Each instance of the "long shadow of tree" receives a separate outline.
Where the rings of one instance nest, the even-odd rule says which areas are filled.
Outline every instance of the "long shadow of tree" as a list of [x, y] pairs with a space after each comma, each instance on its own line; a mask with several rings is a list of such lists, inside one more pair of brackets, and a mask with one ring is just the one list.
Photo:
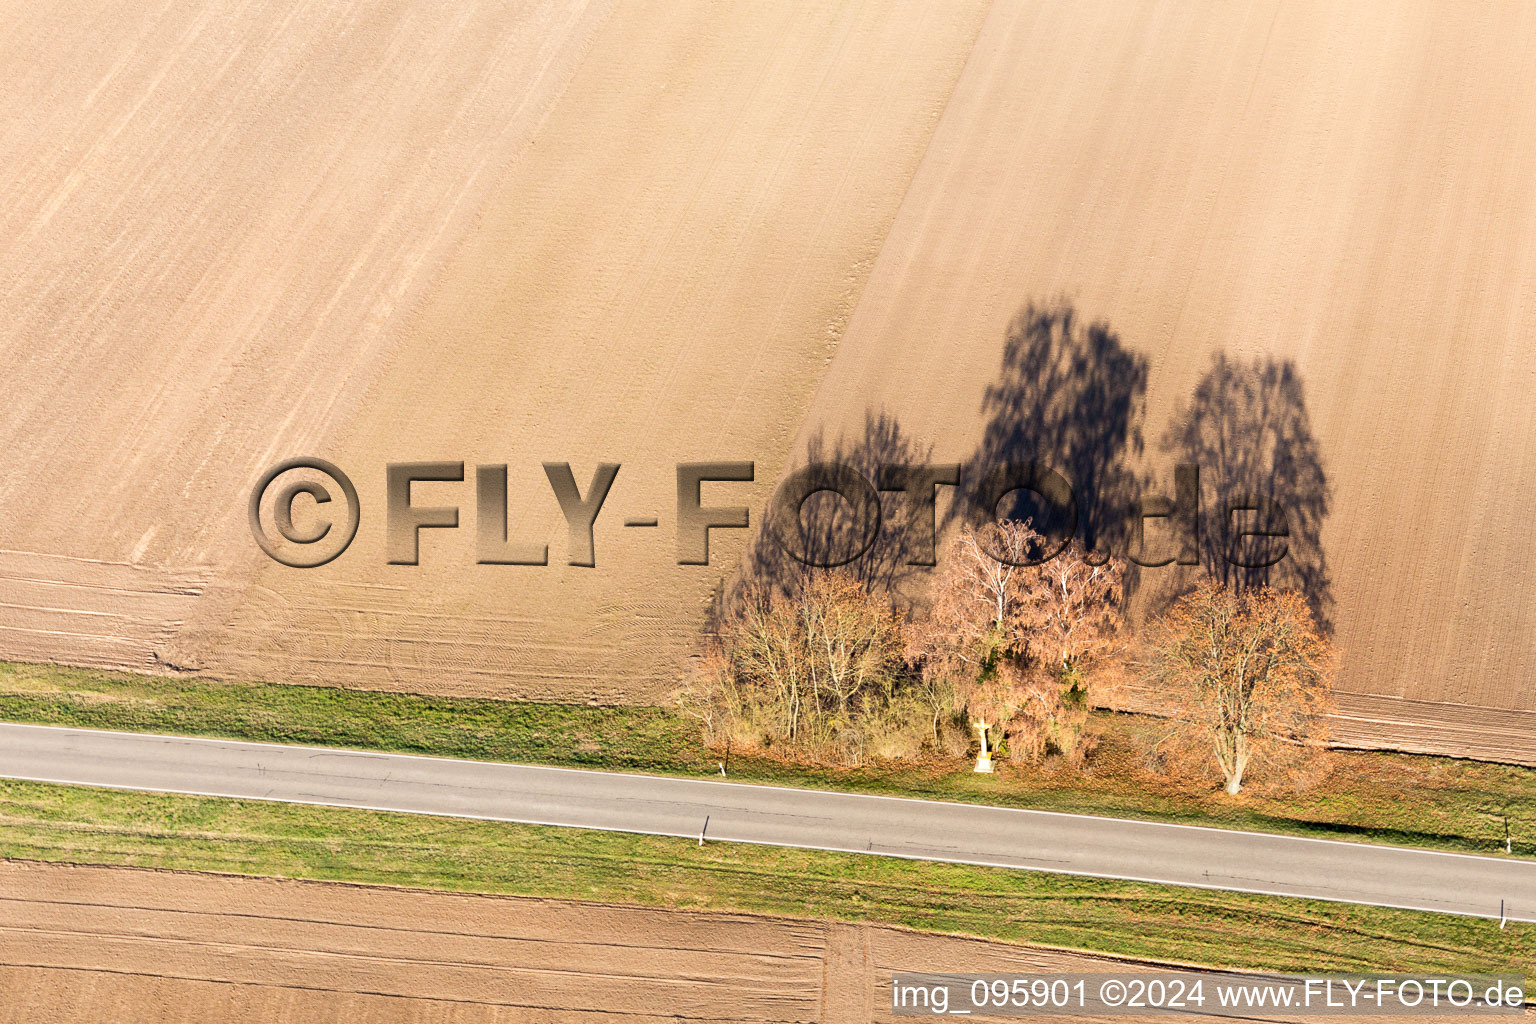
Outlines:
[[1201, 487], [1200, 562], [1207, 572], [1237, 590], [1267, 586], [1295, 590], [1305, 595], [1322, 629], [1331, 628], [1334, 599], [1320, 532], [1329, 510], [1330, 495], [1319, 446], [1310, 425], [1300, 374], [1292, 361], [1262, 357], [1243, 362], [1219, 352], [1160, 445], [1179, 462], [1199, 466]]
[[[863, 434], [830, 441], [820, 431], [807, 442], [802, 467], [847, 467], [867, 481], [876, 502], [873, 508], [857, 508], [832, 490], [817, 491], [800, 504], [798, 516], [771, 503], [744, 561], [733, 591], [766, 587], [788, 595], [795, 594], [811, 574], [836, 566], [850, 573], [868, 588], [900, 599], [907, 583], [923, 574], [925, 566], [912, 562], [924, 552], [924, 525], [913, 521], [925, 511], [910, 506], [900, 489], [882, 490], [902, 467], [928, 465], [932, 450], [919, 444], [903, 430], [895, 416], [866, 412]], [[774, 512], [786, 513], [775, 521]]]
[[1026, 305], [1010, 325], [998, 379], [986, 390], [981, 410], [988, 420], [982, 440], [966, 467], [966, 498], [955, 509], [972, 522], [987, 521], [995, 515], [1046, 522], [1052, 514], [1027, 491], [1016, 491], [1004, 507], [984, 508], [976, 485], [1000, 467], [1034, 461], [1065, 476], [1077, 501], [1077, 536], [1086, 551], [1123, 554], [1129, 541], [1130, 514], [1138, 501], [1139, 481], [1134, 465], [1143, 450], [1142, 426], [1148, 370], [1146, 358], [1124, 346], [1119, 335], [1103, 320], [1084, 322], [1070, 302], [1062, 298], [1049, 303]]
[[[1064, 475], [1077, 502], [1076, 538], [1084, 551], [1122, 555], [1150, 553], [1141, 536], [1143, 496], [1158, 489], [1139, 472], [1149, 363], [1101, 319], [1086, 323], [1067, 300], [1027, 304], [1010, 324], [999, 375], [984, 394], [985, 433], [963, 470], [962, 486], [939, 527], [940, 534], [962, 521], [978, 524], [1000, 515], [1048, 524], [1052, 511], [1027, 490], [1017, 490], [995, 509], [983, 507], [978, 484], [999, 468], [1034, 462]], [[1199, 562], [1205, 570], [1236, 589], [1267, 585], [1302, 591], [1323, 628], [1330, 628], [1333, 602], [1320, 532], [1331, 500], [1318, 444], [1312, 432], [1299, 373], [1292, 362], [1263, 358], [1245, 362], [1218, 354], [1159, 445], [1175, 462], [1200, 468]], [[933, 448], [917, 443], [892, 415], [867, 413], [862, 434], [832, 440], [818, 433], [807, 444], [801, 466], [846, 467], [876, 486], [877, 500], [861, 508], [827, 489], [810, 495], [794, 515], [775, 520], [772, 502], [732, 585], [716, 596], [716, 615], [747, 593], [768, 590], [793, 596], [814, 573], [839, 565], [870, 588], [905, 604], [920, 597], [933, 535], [915, 517], [933, 515], [933, 508], [909, 500], [891, 476], [903, 467], [929, 465]], [[1132, 563], [1125, 579], [1127, 601], [1149, 571], [1160, 577], [1148, 598], [1153, 609], [1187, 589], [1192, 577], [1179, 569], [1140, 570]]]

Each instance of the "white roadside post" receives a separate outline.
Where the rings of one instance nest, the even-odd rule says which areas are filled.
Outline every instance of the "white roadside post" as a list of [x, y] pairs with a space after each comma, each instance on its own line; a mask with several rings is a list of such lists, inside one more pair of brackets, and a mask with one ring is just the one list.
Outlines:
[[980, 749], [974, 769], [974, 773], [993, 773], [993, 766], [987, 739], [988, 723], [983, 720], [974, 721], [973, 725], [977, 730], [980, 741]]

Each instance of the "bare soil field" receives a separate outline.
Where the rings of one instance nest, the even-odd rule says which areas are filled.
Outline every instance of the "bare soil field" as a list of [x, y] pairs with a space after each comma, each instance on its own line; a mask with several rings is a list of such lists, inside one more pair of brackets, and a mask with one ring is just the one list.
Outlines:
[[6, 910], [0, 953], [12, 1008], [28, 1007], [28, 1019], [94, 1019], [116, 1007], [162, 1006], [168, 1019], [260, 1020], [329, 1018], [396, 1020], [690, 1019], [744, 1021], [870, 1020], [881, 977], [893, 970], [963, 962], [977, 969], [1041, 970], [1104, 961], [996, 944], [836, 923], [711, 913], [674, 912], [594, 904], [122, 869], [55, 866], [10, 862], [0, 865], [0, 898]]
[[[145, 40], [116, 28], [113, 44], [31, 33], [9, 44], [59, 81], [15, 86], [30, 116], [15, 133], [28, 191], [6, 202], [20, 229], [11, 264], [31, 263], [1, 300], [8, 374], [21, 394], [0, 419], [0, 439], [18, 451], [0, 491], [6, 629], [0, 648], [14, 657], [442, 692], [616, 700], [653, 700], [676, 682], [709, 595], [746, 539], [717, 534], [712, 567], [678, 567], [672, 528], [678, 460], [758, 459], [758, 483], [706, 491], [706, 503], [761, 505], [981, 23], [983, 2], [952, 4], [630, 4], [617, 11], [524, 11], [499, 22], [457, 14], [429, 35], [410, 17], [371, 31], [378, 50], [353, 49], [350, 7], [320, 22], [273, 3], [199, 27], [150, 22]], [[294, 453], [327, 456], [356, 478], [365, 506], [361, 535], [344, 558], [312, 573], [258, 562], [242, 509], [262, 468]], [[418, 486], [416, 500], [462, 505], [464, 530], [426, 534], [420, 568], [385, 565], [382, 484], [387, 461], [466, 460], [467, 484]], [[511, 535], [550, 541], [550, 567], [475, 565], [473, 466], [509, 462]], [[570, 460], [583, 491], [596, 462], [623, 464], [597, 532], [597, 569], [566, 566], [565, 524], [539, 464]], [[188, 599], [149, 606], [109, 581], [147, 566], [200, 576]], [[35, 90], [68, 86], [90, 115], [74, 135], [54, 129]], [[202, 79], [230, 61], [248, 60], [290, 90], [276, 103], [240, 74], [222, 91]], [[659, 529], [624, 532], [621, 516], [658, 515]], [[60, 157], [70, 143], [106, 154], [96, 162]], [[111, 69], [160, 62], [129, 84]], [[30, 516], [46, 495], [58, 514]]]
[[599, 904], [169, 872], [0, 862], [0, 982], [9, 997], [0, 1006], [1, 1022], [99, 1021], [130, 1013], [135, 1020], [447, 1022], [541, 1021], [816, 1021], [838, 1024], [890, 1019], [890, 975], [897, 971], [989, 972], [1142, 971], [1148, 966], [1070, 953], [869, 925], [731, 914], [654, 910]]
[[[866, 416], [884, 414], [913, 446], [945, 461], [1006, 454], [1049, 462], [1075, 481], [1135, 495], [1126, 478], [1149, 472], [1156, 492], [1172, 496], [1174, 462], [1200, 461], [1205, 501], [1227, 483], [1272, 477], [1293, 515], [1292, 562], [1336, 623], [1345, 698], [1340, 728], [1350, 742], [1494, 754], [1513, 745], [1532, 756], [1536, 717], [1490, 713], [1536, 711], [1536, 607], [1529, 584], [1535, 543], [1526, 512], [1536, 498], [1531, 341], [1535, 329], [1536, 129], [1530, 120], [1536, 17], [1525, 4], [1108, 3], [995, 5], [842, 340], [796, 446], [825, 435], [863, 444]], [[1154, 600], [1165, 569], [1143, 571], [1144, 601]], [[1014, 319], [1031, 303], [1043, 316]]]
[[[705, 485], [704, 503], [762, 508], [779, 474], [815, 436], [861, 433], [874, 413], [941, 459], [1029, 452], [1121, 500], [1132, 476], [1169, 493], [1174, 463], [1195, 460], [1211, 497], [1277, 477], [1293, 515], [1291, 570], [1338, 627], [1348, 742], [1490, 754], [1536, 737], [1536, 612], [1526, 586], [1536, 547], [1524, 513], [1536, 500], [1530, 338], [1536, 325], [1536, 126], [1535, 12], [1524, 3], [1030, 3], [874, 4], [535, 3], [490, 12], [263, 3], [108, 13], [84, 5], [0, 11], [1, 102], [0, 153], [13, 178], [0, 198], [0, 445], [0, 657], [457, 694], [637, 702], [662, 699], [685, 666], [711, 593], [750, 541], [740, 530], [715, 533], [710, 567], [675, 565], [675, 463], [754, 459], [755, 483]], [[279, 567], [256, 552], [243, 518], [250, 487], [265, 466], [299, 453], [331, 458], [359, 483], [363, 527], [347, 555], [314, 571]], [[421, 566], [385, 565], [384, 463], [463, 459], [469, 480], [418, 485], [416, 502], [459, 506], [461, 529], [423, 531]], [[548, 567], [475, 565], [474, 465], [509, 463], [511, 537], [549, 543]], [[566, 565], [565, 523], [539, 463], [568, 460], [583, 492], [598, 462], [622, 463], [596, 531], [596, 569]], [[1140, 601], [1153, 608], [1171, 569], [1146, 571]], [[625, 529], [628, 516], [657, 516], [656, 529]]]
[[286, 455], [313, 453], [350, 416], [384, 359], [395, 315], [417, 300], [512, 159], [523, 149], [608, 13], [606, 2], [546, 0], [482, 10], [277, 2], [112, 7], [86, 3], [0, 6], [0, 102], [8, 112], [0, 131], [7, 185], [0, 195], [0, 447], [0, 648], [17, 657], [137, 668], [164, 667], [167, 648], [203, 596], [237, 591], [258, 554], [242, 521], [242, 495], [266, 466]]
[[[723, 6], [656, 2], [617, 9], [526, 155], [500, 184], [478, 224], [403, 332], [389, 367], [333, 450], [336, 462], [379, 484], [385, 462], [439, 457], [468, 463], [465, 484], [421, 484], [417, 502], [460, 504], [463, 530], [423, 532], [420, 566], [387, 566], [383, 515], [370, 517], [344, 559], [307, 574], [268, 564], [231, 619], [213, 629], [206, 664], [222, 675], [351, 683], [426, 692], [615, 701], [656, 699], [676, 685], [715, 583], [734, 563], [743, 531], [716, 532], [709, 567], [676, 565], [676, 462], [757, 459], [756, 485], [706, 484], [704, 503], [761, 506], [980, 22], [980, 5], [791, 4]], [[475, 565], [473, 465], [509, 463], [509, 536], [549, 544], [549, 566]], [[568, 566], [565, 522], [540, 463], [567, 460], [583, 493], [598, 462], [622, 465], [595, 532], [595, 567]], [[625, 530], [624, 517], [657, 516], [658, 529]]]

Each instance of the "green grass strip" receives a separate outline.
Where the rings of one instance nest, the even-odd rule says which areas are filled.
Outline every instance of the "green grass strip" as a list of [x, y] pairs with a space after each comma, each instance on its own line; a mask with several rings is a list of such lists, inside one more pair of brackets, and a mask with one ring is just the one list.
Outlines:
[[[963, 761], [940, 759], [839, 770], [738, 755], [730, 759], [731, 779], [1168, 821], [1502, 855], [1507, 822], [1517, 856], [1536, 856], [1536, 769], [1428, 756], [1334, 751], [1301, 790], [1267, 789], [1260, 769], [1250, 790], [1234, 798], [1221, 793], [1212, 780], [1174, 780], [1147, 765], [1144, 752], [1159, 724], [1140, 716], [1103, 714], [1096, 720], [1105, 735], [1089, 767], [1006, 764], [996, 776], [976, 776]], [[702, 748], [696, 724], [667, 708], [590, 706], [438, 697], [323, 687], [217, 682], [0, 662], [0, 720], [345, 747], [500, 761], [687, 776], [716, 775], [722, 755]]]
[[611, 902], [680, 909], [738, 911], [874, 922], [1016, 942], [1082, 949], [1154, 960], [1285, 971], [1527, 972], [1536, 961], [1536, 927], [1455, 916], [889, 858], [643, 836], [309, 806], [129, 792], [0, 780], [0, 857], [210, 871]]

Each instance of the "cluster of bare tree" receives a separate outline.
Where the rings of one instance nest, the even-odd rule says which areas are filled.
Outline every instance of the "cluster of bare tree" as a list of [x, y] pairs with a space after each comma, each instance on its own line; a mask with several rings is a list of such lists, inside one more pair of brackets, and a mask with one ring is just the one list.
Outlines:
[[[972, 723], [985, 720], [1015, 763], [1049, 755], [1080, 763], [1095, 750], [1094, 704], [1115, 703], [1107, 685], [1134, 676], [1158, 682], [1169, 727], [1154, 756], [1191, 755], [1236, 793], [1250, 765], [1264, 759], [1274, 769], [1322, 735], [1332, 681], [1330, 581], [1320, 537], [1330, 500], [1320, 446], [1312, 433], [1300, 372], [1289, 359], [1236, 359], [1218, 352], [1160, 442], [1163, 456], [1198, 469], [1190, 517], [1202, 506], [1260, 513], [1261, 530], [1244, 532], [1226, 512], [1195, 528], [1199, 570], [1169, 572], [1156, 584], [1114, 554], [1145, 550], [1140, 532], [1150, 480], [1141, 473], [1148, 364], [1107, 322], [1081, 317], [1067, 298], [1027, 303], [1008, 328], [999, 375], [982, 398], [986, 429], [966, 469], [974, 482], [998, 467], [1036, 461], [1062, 471], [1074, 489], [1078, 515], [1064, 530], [1025, 487], [988, 506], [979, 494], [957, 494], [941, 524], [932, 505], [903, 504], [893, 471], [931, 464], [933, 453], [889, 414], [867, 415], [862, 436], [814, 437], [806, 445], [806, 465], [842, 467], [879, 484], [879, 500], [854, 507], [826, 488], [811, 494], [787, 520], [761, 532], [743, 567], [743, 584], [718, 606], [701, 680], [685, 694], [684, 705], [703, 719], [710, 739], [848, 760], [914, 755], [926, 747], [957, 757], [973, 747]], [[1139, 588], [1136, 608], [1153, 619], [1130, 638], [1122, 614]], [[1074, 537], [1071, 546], [1041, 564], [1035, 556], [1055, 550], [1041, 534]], [[931, 545], [936, 535], [950, 538], [934, 572]]]
[[1028, 564], [1047, 541], [1026, 522], [1005, 519], [976, 529], [960, 528], [951, 541], [935, 582], [930, 613], [909, 625], [908, 657], [929, 683], [954, 693], [956, 710], [1000, 726], [1009, 752], [1017, 758], [1056, 753], [1078, 760], [1092, 749], [1092, 737], [1086, 728], [1089, 710], [1084, 671], [1093, 660], [1114, 652], [1119, 645], [1125, 565], [1118, 559], [1088, 560], [1074, 547], [1041, 564]]
[[792, 592], [763, 585], [750, 588], [712, 637], [697, 684], [683, 693], [683, 708], [703, 720], [709, 739], [751, 747], [769, 747], [856, 762], [870, 756], [891, 758], [914, 755], [928, 742], [940, 741], [939, 721], [952, 708], [947, 696], [912, 672], [904, 653], [907, 620], [887, 599], [874, 593], [850, 571], [833, 570], [811, 574]]
[[1054, 755], [1078, 764], [1096, 748], [1089, 683], [1138, 670], [1159, 681], [1170, 711], [1169, 735], [1219, 769], [1228, 792], [1237, 793], [1252, 761], [1317, 740], [1330, 700], [1333, 653], [1303, 595], [1209, 579], [1173, 603], [1132, 646], [1123, 624], [1126, 565], [1118, 559], [1070, 548], [1045, 563], [1030, 564], [1047, 542], [1027, 521], [1005, 520], [955, 531], [940, 562], [926, 614], [910, 616], [848, 568], [811, 572], [794, 588], [751, 587], [713, 633], [699, 680], [682, 696], [685, 709], [703, 720], [709, 740], [843, 761], [914, 756], [926, 748], [959, 757], [969, 748], [973, 721], [995, 724], [999, 752], [1020, 763]]

